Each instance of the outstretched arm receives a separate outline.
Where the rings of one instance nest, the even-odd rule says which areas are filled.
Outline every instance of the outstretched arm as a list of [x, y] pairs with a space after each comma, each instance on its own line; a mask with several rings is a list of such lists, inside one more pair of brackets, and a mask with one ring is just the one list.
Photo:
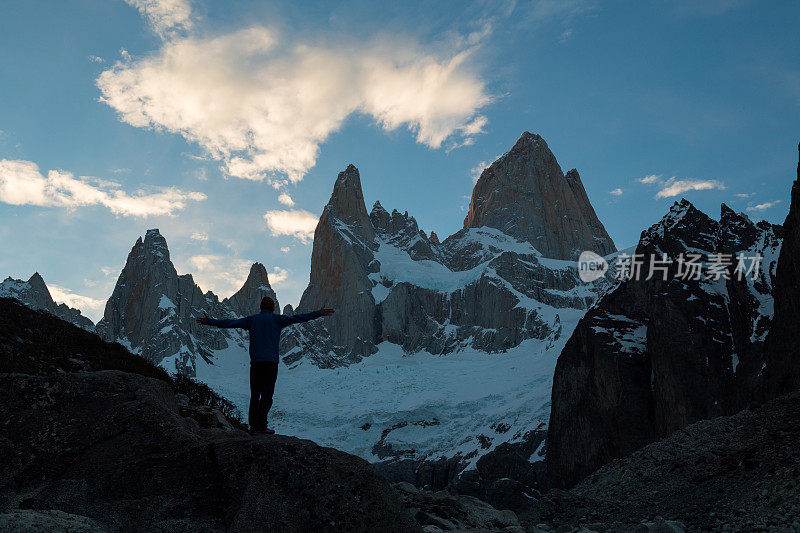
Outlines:
[[249, 328], [249, 317], [246, 317], [238, 319], [221, 319], [223, 320], [209, 318], [207, 314], [203, 314], [205, 315], [196, 319], [197, 323], [203, 325], [215, 326], [222, 328]]
[[310, 313], [297, 314], [288, 316], [286, 315], [279, 315], [278, 319], [281, 327], [284, 327], [292, 324], [305, 322], [333, 314], [334, 310], [324, 307], [319, 310], [310, 312]]

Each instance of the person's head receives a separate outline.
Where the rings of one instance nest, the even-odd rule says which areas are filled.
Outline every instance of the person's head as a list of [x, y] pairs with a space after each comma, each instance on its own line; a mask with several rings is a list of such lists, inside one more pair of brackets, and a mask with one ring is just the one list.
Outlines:
[[270, 312], [274, 312], [275, 308], [275, 304], [273, 300], [269, 297], [263, 297], [260, 304], [260, 308], [262, 311], [266, 310]]

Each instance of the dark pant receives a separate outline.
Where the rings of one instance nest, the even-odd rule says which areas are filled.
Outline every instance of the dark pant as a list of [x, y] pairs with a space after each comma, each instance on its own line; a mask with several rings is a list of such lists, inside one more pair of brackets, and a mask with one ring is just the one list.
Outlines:
[[249, 423], [252, 429], [261, 430], [267, 428], [267, 416], [273, 402], [272, 398], [278, 371], [278, 362], [252, 362], [250, 372], [251, 397], [249, 409]]

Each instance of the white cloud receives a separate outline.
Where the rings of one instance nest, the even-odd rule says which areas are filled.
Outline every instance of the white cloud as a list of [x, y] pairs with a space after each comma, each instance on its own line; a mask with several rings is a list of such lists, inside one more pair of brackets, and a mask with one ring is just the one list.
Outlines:
[[[188, 258], [188, 267], [184, 270], [191, 272], [194, 281], [205, 290], [211, 290], [218, 296], [222, 298], [227, 297], [238, 291], [246, 280], [252, 265], [252, 261], [228, 256], [209, 254], [200, 254]], [[177, 263], [182, 266], [182, 262], [178, 259]]]
[[48, 289], [53, 299], [57, 303], [63, 303], [70, 307], [78, 309], [86, 316], [96, 322], [102, 317], [105, 307], [106, 301], [101, 299], [96, 299], [78, 294], [65, 287], [57, 285], [48, 285]]
[[202, 148], [207, 156], [222, 162], [222, 170], [232, 176], [275, 183], [299, 181], [316, 162], [320, 144], [341, 127], [347, 117], [358, 113], [373, 118], [386, 132], [408, 127], [419, 143], [437, 149], [448, 139], [463, 144], [484, 129], [487, 119], [478, 112], [491, 101], [484, 82], [469, 65], [471, 54], [477, 45], [462, 40], [445, 53], [433, 52], [405, 39], [384, 38], [354, 43], [333, 35], [326, 43], [324, 35], [311, 42], [289, 42], [270, 29], [255, 26], [210, 38], [192, 36], [168, 40], [154, 55], [136, 60], [124, 58], [102, 73], [96, 81], [102, 95], [101, 100], [118, 112], [121, 120], [136, 127], [153, 127], [179, 134]]
[[744, 199], [754, 195], [756, 193], [752, 193], [741, 193], [735, 194], [736, 197]]
[[89, 55], [88, 57], [91, 62], [99, 63], [103, 63], [104, 61], [105, 60], [101, 57], [94, 55]]
[[290, 207], [294, 206], [294, 202], [290, 195], [286, 193], [279, 194], [278, 201], [281, 203]]
[[108, 276], [118, 271], [116, 269], [112, 267], [103, 266], [105, 267], [101, 267], [101, 271], [104, 275]]
[[164, 38], [174, 35], [176, 32], [188, 30], [192, 27], [193, 23], [191, 19], [191, 0], [124, 0], [130, 5], [138, 9], [140, 13], [146, 20], [156, 34]]
[[722, 182], [715, 180], [678, 179], [675, 176], [663, 182], [661, 190], [656, 194], [656, 198], [667, 198], [677, 196], [683, 193], [694, 190], [706, 190], [717, 189], [724, 190], [725, 186]]
[[755, 205], [745, 208], [749, 211], [763, 211], [772, 207], [781, 202], [781, 200], [777, 200], [773, 201]]
[[288, 270], [275, 266], [268, 274], [271, 287], [272, 286], [277, 286], [287, 279], [289, 274]]
[[608, 192], [610, 194], [614, 196], [620, 196], [623, 194], [623, 190], [621, 188], [617, 188]]
[[652, 174], [639, 179], [638, 181], [645, 184], [650, 184], [658, 182], [662, 176], [658, 175]]
[[313, 238], [314, 233], [318, 220], [317, 216], [305, 210], [273, 210], [265, 213], [264, 218], [273, 236], [287, 235], [295, 237], [304, 243], [310, 242]]
[[291, 249], [290, 247], [286, 246], [287, 247], [282, 247], [281, 250], [284, 253], [289, 253]]
[[194, 240], [204, 241], [208, 241], [209, 238], [207, 233], [203, 232], [193, 232], [190, 236], [191, 239]]
[[199, 201], [207, 198], [204, 194], [197, 192], [184, 192], [175, 188], [163, 188], [156, 192], [147, 193], [142, 191], [130, 194], [120, 189], [119, 183], [87, 177], [76, 177], [71, 173], [60, 170], [50, 170], [45, 178], [41, 173], [37, 165], [31, 161], [2, 159], [0, 163], [0, 201], [13, 205], [53, 206], [75, 208], [82, 206], [101, 205], [118, 215], [143, 217], [161, 215], [173, 215], [175, 211], [184, 209], [188, 201]]
[[485, 161], [481, 161], [471, 169], [470, 168], [470, 173], [473, 183], [477, 183], [479, 178], [482, 173], [490, 164]]

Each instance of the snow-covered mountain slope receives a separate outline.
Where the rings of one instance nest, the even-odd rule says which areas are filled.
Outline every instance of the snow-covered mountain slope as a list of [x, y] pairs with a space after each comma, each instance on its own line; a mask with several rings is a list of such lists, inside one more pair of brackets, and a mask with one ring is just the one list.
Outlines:
[[[270, 423], [280, 433], [299, 436], [376, 461], [395, 459], [432, 460], [459, 456], [463, 461], [462, 468], [474, 467], [477, 460], [504, 442], [520, 442], [528, 431], [545, 428], [548, 420], [553, 370], [561, 348], [584, 311], [575, 308], [560, 311], [562, 334], [543, 339], [529, 339], [503, 353], [491, 354], [469, 347], [445, 356], [422, 351], [408, 354], [399, 345], [386, 341], [379, 344], [376, 353], [353, 364], [332, 369], [321, 368], [308, 360], [302, 360], [289, 367], [281, 366]], [[214, 365], [198, 362], [197, 377], [234, 402], [245, 412], [249, 396], [248, 374], [249, 358], [245, 351], [233, 349], [215, 353]]]
[[82, 315], [78, 309], [71, 308], [64, 304], [56, 304], [52, 297], [46, 284], [37, 271], [26, 281], [9, 277], [0, 284], [0, 297], [7, 297], [16, 299], [32, 309], [40, 309], [87, 330], [94, 331], [94, 323], [88, 318]]
[[262, 296], [271, 296], [278, 303], [270, 286], [265, 267], [259, 263], [254, 264], [242, 289], [228, 299], [221, 301], [210, 291], [203, 293], [190, 274], [178, 275], [170, 258], [167, 242], [157, 229], [151, 229], [134, 244], [112, 294], [107, 303], [103, 319], [96, 326], [98, 334], [106, 340], [119, 342], [152, 362], [162, 365], [170, 371], [195, 376], [198, 359], [211, 362], [218, 351], [233, 347], [247, 353], [247, 334], [237, 330], [224, 330], [199, 326], [194, 320], [205, 314], [219, 318], [233, 318], [256, 312]]

